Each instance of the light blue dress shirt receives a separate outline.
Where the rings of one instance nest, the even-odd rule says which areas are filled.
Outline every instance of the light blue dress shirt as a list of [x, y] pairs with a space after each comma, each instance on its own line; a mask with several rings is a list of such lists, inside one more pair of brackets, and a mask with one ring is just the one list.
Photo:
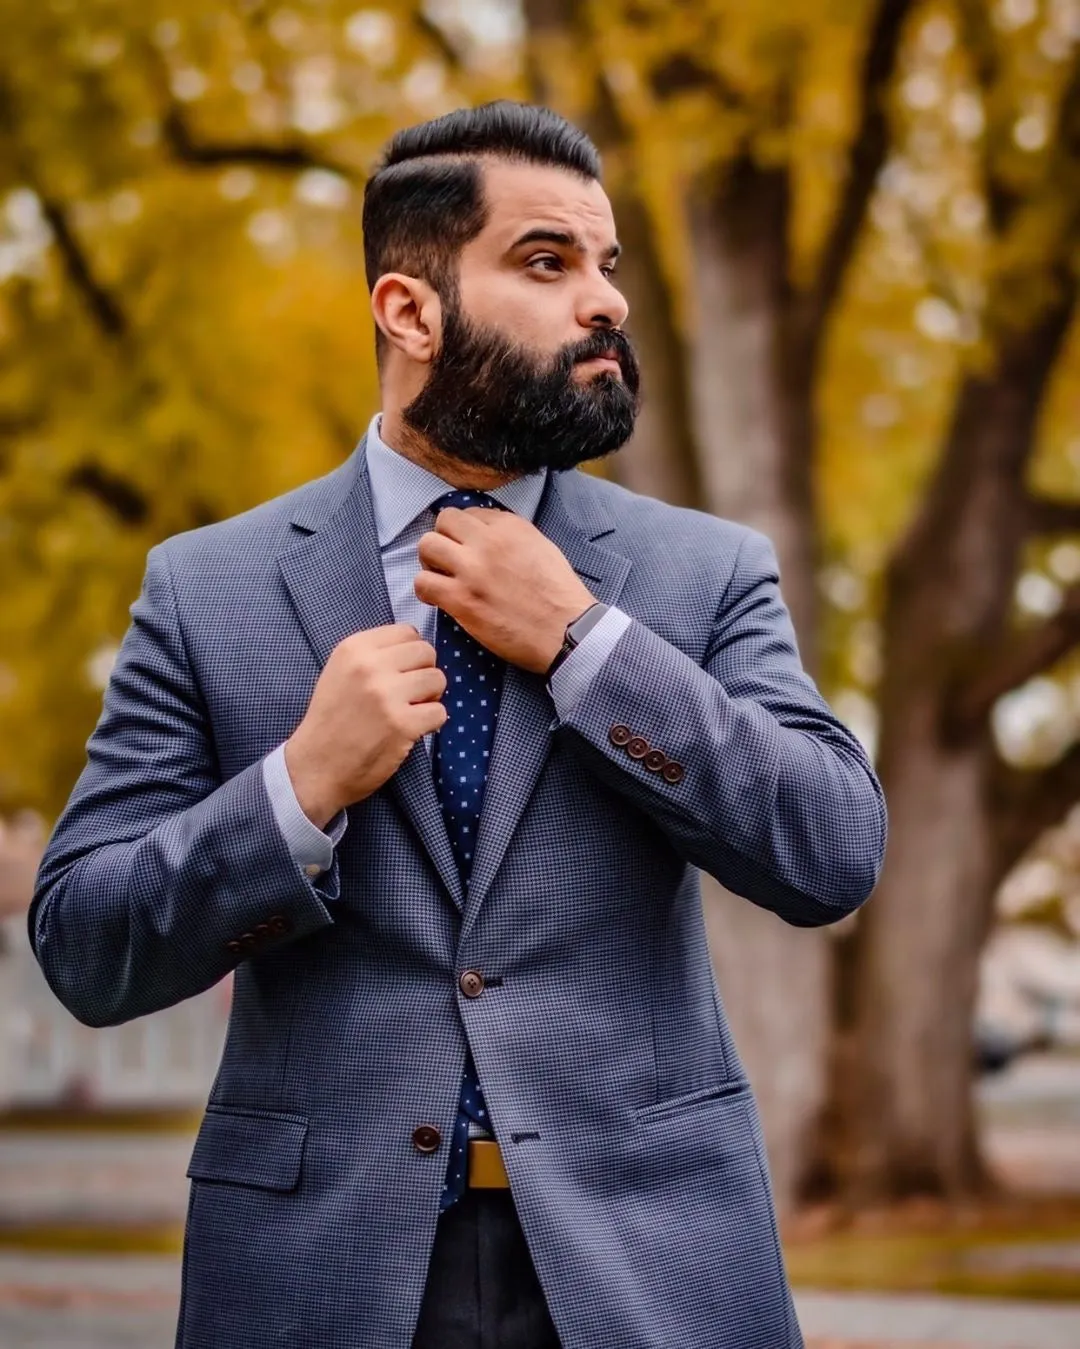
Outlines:
[[[374, 416], [367, 431], [366, 455], [379, 543], [388, 593], [395, 621], [414, 625], [422, 637], [434, 646], [437, 608], [418, 599], [413, 584], [419, 566], [418, 541], [435, 526], [431, 503], [455, 487], [384, 444], [379, 433], [379, 413]], [[306, 817], [296, 798], [284, 757], [284, 745], [280, 745], [263, 760], [265, 784], [274, 814], [295, 862], [312, 879], [331, 867], [335, 847], [346, 830], [346, 813], [339, 813], [324, 832]], [[625, 612], [612, 605], [554, 672], [548, 686], [559, 719], [567, 719], [632, 619]], [[545, 469], [513, 480], [487, 493], [507, 508], [533, 521], [548, 477]], [[434, 731], [422, 737], [430, 757]]]

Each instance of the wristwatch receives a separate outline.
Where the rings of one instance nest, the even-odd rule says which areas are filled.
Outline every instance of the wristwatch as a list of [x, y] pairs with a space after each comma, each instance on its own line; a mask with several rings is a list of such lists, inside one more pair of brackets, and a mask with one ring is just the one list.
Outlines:
[[546, 672], [545, 679], [549, 681], [555, 670], [559, 667], [569, 654], [584, 638], [608, 610], [609, 605], [598, 601], [589, 606], [580, 616], [567, 625], [562, 646]]

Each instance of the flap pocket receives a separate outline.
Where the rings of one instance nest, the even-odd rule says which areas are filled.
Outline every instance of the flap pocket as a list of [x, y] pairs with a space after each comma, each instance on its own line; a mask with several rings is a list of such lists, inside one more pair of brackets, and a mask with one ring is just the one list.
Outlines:
[[282, 1191], [293, 1190], [298, 1183], [308, 1124], [305, 1117], [275, 1112], [209, 1107], [200, 1128], [186, 1175], [191, 1179], [229, 1182]]

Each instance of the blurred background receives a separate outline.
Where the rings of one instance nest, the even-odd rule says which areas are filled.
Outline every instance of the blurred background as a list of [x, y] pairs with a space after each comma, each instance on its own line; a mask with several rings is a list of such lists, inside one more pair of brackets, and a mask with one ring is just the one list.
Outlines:
[[0, 1345], [171, 1345], [190, 1142], [215, 1070], [228, 1012], [228, 982], [172, 1010], [109, 1031], [81, 1028], [50, 995], [29, 952], [24, 917], [42, 844], [78, 773], [149, 547], [167, 535], [230, 515], [331, 469], [351, 451], [379, 402], [359, 222], [363, 180], [396, 127], [502, 95], [545, 102], [578, 122], [600, 146], [624, 255], [619, 268], [647, 396], [634, 441], [595, 469], [645, 494], [752, 523], [775, 541], [803, 658], [836, 710], [873, 752], [891, 807], [890, 849], [878, 892], [861, 913], [830, 930], [794, 930], [702, 878], [719, 985], [760, 1101], [800, 1313], [813, 1344], [970, 1344], [1032, 1349], [1080, 1345], [1080, 194], [1080, 0], [447, 0], [357, 8], [357, 0], [0, 0], [0, 1168]]

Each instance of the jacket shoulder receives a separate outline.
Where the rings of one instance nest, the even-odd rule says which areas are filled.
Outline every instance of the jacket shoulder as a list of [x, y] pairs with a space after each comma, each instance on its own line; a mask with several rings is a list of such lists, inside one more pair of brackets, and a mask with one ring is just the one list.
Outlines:
[[674, 548], [692, 564], [700, 561], [703, 553], [714, 564], [733, 566], [740, 555], [773, 558], [773, 547], [767, 536], [752, 527], [701, 509], [675, 505], [633, 490], [596, 474], [573, 470], [580, 481], [578, 488], [609, 515], [621, 534], [641, 546], [651, 545], [657, 552], [667, 554]]

